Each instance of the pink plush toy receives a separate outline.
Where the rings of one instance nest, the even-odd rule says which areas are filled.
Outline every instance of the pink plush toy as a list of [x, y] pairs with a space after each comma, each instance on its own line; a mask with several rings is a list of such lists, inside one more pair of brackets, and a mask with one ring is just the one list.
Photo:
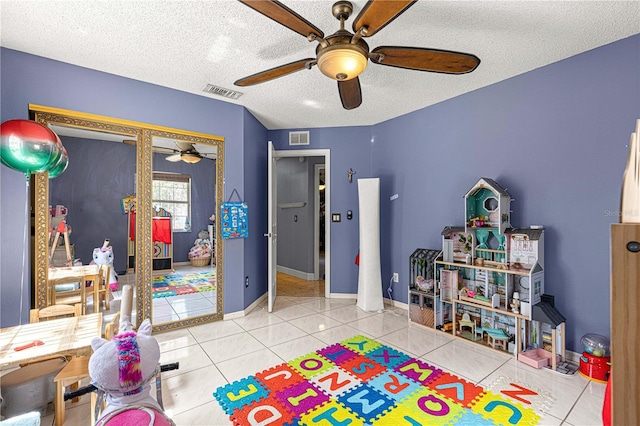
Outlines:
[[118, 284], [117, 275], [114, 269], [113, 264], [114, 259], [112, 247], [108, 245], [109, 241], [107, 238], [104, 243], [102, 247], [93, 249], [93, 259], [90, 263], [100, 266], [104, 264], [110, 266], [109, 281], [109, 287], [112, 292], [118, 290]]
[[101, 406], [102, 396], [106, 396], [107, 406], [96, 422], [96, 426], [138, 426], [142, 425], [165, 426], [175, 425], [175, 423], [165, 415], [160, 406], [150, 395], [151, 381], [155, 379], [159, 367], [160, 349], [158, 342], [151, 334], [151, 322], [147, 319], [139, 327], [137, 333], [126, 327], [127, 323], [121, 323], [120, 333], [110, 341], [100, 338], [94, 338], [92, 342], [93, 353], [89, 362], [89, 373], [92, 378], [92, 383], [99, 391], [98, 405]]

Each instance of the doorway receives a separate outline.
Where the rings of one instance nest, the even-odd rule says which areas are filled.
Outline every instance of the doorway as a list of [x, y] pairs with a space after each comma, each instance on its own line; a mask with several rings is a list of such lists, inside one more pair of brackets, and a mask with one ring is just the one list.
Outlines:
[[[273, 248], [278, 252], [276, 279], [277, 296], [313, 296], [330, 297], [330, 236], [327, 211], [329, 211], [330, 195], [330, 161], [329, 150], [285, 150], [275, 153], [278, 164], [277, 173], [281, 173], [286, 163], [283, 159], [294, 163], [299, 162], [299, 168], [308, 170], [308, 188], [304, 198], [311, 204], [312, 214], [308, 224], [309, 236], [313, 241], [313, 249], [306, 251], [305, 257], [312, 257], [311, 261], [312, 269], [306, 268], [302, 271], [295, 270], [287, 267], [282, 254], [292, 247], [283, 246], [284, 251], [277, 247]], [[278, 230], [277, 245], [287, 244], [287, 228], [299, 229], [298, 215], [294, 208], [286, 208], [295, 203], [288, 202], [289, 189], [279, 183], [275, 188], [275, 198], [279, 204], [274, 213], [278, 214]]]

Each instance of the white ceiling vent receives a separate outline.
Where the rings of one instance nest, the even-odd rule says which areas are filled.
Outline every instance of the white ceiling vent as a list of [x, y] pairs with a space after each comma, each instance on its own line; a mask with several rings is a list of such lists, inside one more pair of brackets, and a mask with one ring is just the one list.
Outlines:
[[289, 145], [291, 146], [304, 145], [309, 145], [309, 131], [300, 131], [296, 132], [290, 132], [289, 135]]
[[238, 91], [232, 90], [209, 84], [208, 83], [203, 91], [209, 93], [227, 98], [233, 99], [237, 99], [244, 94]]

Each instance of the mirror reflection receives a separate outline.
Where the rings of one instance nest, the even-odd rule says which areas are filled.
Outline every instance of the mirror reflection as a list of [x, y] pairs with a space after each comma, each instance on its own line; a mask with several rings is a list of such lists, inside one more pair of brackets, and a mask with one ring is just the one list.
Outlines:
[[[139, 323], [145, 318], [152, 318], [155, 333], [221, 319], [223, 315], [223, 248], [215, 220], [217, 205], [216, 195], [223, 192], [224, 141], [221, 137], [49, 107], [30, 105], [32, 116], [36, 121], [51, 128], [61, 139], [70, 159], [67, 170], [54, 179], [47, 179], [47, 174], [35, 174], [32, 183], [34, 292], [36, 308], [47, 306], [47, 289], [56, 269], [78, 269], [96, 261], [95, 252], [108, 247], [113, 256], [114, 287], [107, 292], [111, 307], [95, 296], [104, 320], [118, 312], [122, 286], [130, 283], [134, 290], [133, 321]], [[68, 236], [52, 246], [50, 225], [62, 220], [68, 223]], [[95, 310], [89, 295], [87, 313]]]
[[[104, 311], [105, 320], [119, 310], [122, 285], [129, 284], [135, 289], [135, 277], [128, 273], [134, 270], [128, 267], [127, 253], [129, 221], [122, 199], [135, 194], [136, 163], [136, 144], [122, 142], [135, 140], [129, 135], [116, 134], [78, 129], [60, 125], [51, 125], [51, 129], [59, 136], [71, 159], [66, 170], [54, 179], [49, 179], [49, 204], [51, 208], [50, 227], [56, 230], [61, 220], [66, 222], [67, 237], [58, 239], [49, 263], [52, 268], [62, 268], [68, 265], [69, 254], [73, 265], [108, 264], [110, 268], [109, 277], [109, 303], [102, 301], [97, 311], [93, 297], [87, 297], [87, 312]], [[134, 301], [133, 320], [135, 324], [135, 305]]]
[[153, 156], [152, 202], [154, 210], [152, 218], [153, 267], [152, 316], [154, 323], [170, 322], [216, 312], [217, 297], [215, 251], [216, 162], [217, 158], [217, 147], [212, 145], [164, 136], [152, 136]]

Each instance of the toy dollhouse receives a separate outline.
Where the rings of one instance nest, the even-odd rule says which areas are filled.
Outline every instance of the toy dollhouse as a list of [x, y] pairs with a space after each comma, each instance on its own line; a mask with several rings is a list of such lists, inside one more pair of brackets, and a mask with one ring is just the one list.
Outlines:
[[[442, 231], [442, 253], [434, 262], [434, 277], [437, 283], [433, 309], [439, 314], [434, 317], [433, 327], [449, 332], [459, 337], [512, 353], [516, 358], [524, 349], [544, 347], [539, 324], [532, 314], [540, 312], [540, 305], [544, 289], [544, 229], [540, 226], [525, 228], [513, 228], [510, 222], [510, 196], [506, 190], [491, 178], [481, 178], [465, 195], [465, 226], [447, 226]], [[557, 353], [556, 346], [560, 347], [564, 358], [564, 325], [557, 338], [562, 344], [556, 345], [556, 323], [552, 322], [554, 326], [554, 345], [544, 349]]]

